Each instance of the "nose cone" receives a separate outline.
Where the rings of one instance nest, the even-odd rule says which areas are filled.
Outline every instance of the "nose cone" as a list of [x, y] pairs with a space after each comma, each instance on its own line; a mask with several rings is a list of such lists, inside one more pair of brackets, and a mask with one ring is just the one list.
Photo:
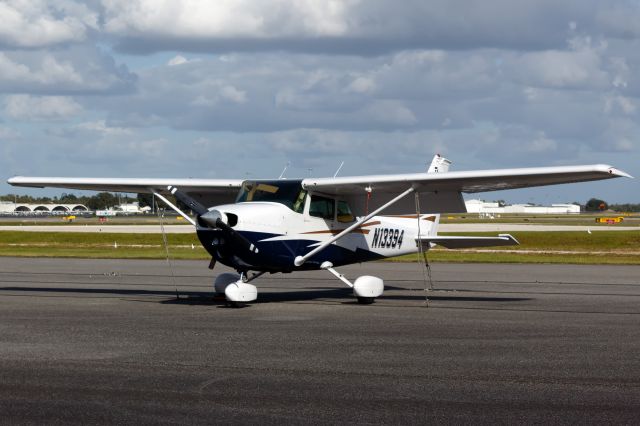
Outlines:
[[218, 210], [214, 209], [205, 213], [199, 217], [199, 222], [202, 224], [211, 228], [216, 228], [219, 220], [224, 224], [228, 224], [228, 219], [226, 215]]

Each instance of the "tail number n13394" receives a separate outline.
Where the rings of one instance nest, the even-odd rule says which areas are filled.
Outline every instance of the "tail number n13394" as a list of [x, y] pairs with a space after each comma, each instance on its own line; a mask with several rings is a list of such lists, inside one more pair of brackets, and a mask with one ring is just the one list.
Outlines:
[[404, 234], [404, 230], [401, 230], [389, 228], [375, 228], [374, 233], [373, 240], [371, 248], [401, 248]]

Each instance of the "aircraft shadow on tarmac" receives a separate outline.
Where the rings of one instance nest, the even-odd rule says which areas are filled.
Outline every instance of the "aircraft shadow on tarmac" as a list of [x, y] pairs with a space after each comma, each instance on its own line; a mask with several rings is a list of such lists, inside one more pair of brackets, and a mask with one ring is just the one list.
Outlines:
[[[27, 287], [14, 287], [0, 287], [0, 292], [49, 293], [55, 293], [89, 295], [138, 296], [166, 296], [171, 298], [158, 302], [163, 304], [202, 305], [225, 305], [224, 297], [214, 295], [210, 292], [196, 292], [190, 291], [177, 293], [173, 290], [150, 290], [99, 288], [88, 289], [82, 288]], [[303, 301], [309, 301], [321, 299], [350, 299], [344, 303], [358, 303], [353, 298], [351, 289], [345, 288], [315, 288], [295, 291], [260, 292], [257, 303], [269, 303]], [[441, 296], [428, 294], [428, 299], [432, 301], [495, 302], [518, 302], [530, 300], [529, 298], [515, 297], [475, 296]], [[415, 294], [386, 294], [380, 297], [379, 300], [408, 301], [418, 301], [425, 300], [425, 294], [423, 290], [419, 291], [408, 289], [393, 288], [397, 290], [411, 291]]]

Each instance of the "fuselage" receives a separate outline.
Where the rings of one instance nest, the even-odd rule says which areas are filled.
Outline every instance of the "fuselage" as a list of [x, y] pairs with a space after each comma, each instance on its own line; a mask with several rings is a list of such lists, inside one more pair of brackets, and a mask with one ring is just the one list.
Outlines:
[[[308, 193], [291, 181], [286, 181], [287, 188], [278, 188], [284, 181], [267, 182], [253, 183], [253, 187], [243, 189], [238, 196], [239, 203], [216, 206], [212, 208], [225, 214], [231, 227], [255, 246], [258, 250], [248, 251], [226, 239], [220, 230], [199, 226], [196, 232], [202, 244], [215, 260], [240, 271], [260, 271], [283, 272], [318, 269], [323, 262], [328, 261], [335, 266], [369, 261], [417, 252], [416, 240], [419, 225], [417, 215], [399, 216], [375, 216], [308, 260], [303, 266], [294, 266], [294, 259], [309, 252], [315, 247], [353, 224], [358, 218], [351, 215], [349, 208], [342, 200], [321, 194]], [[435, 230], [438, 215], [422, 215], [420, 219], [420, 234], [426, 234]], [[289, 192], [289, 201], [274, 197], [281, 190]], [[255, 191], [262, 186], [271, 194], [259, 194]], [[255, 201], [255, 199], [266, 200], [271, 198], [276, 201]]]

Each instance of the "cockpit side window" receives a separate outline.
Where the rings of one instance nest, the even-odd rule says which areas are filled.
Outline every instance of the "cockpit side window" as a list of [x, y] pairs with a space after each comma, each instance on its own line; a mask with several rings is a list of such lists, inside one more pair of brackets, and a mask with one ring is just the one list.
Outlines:
[[333, 220], [335, 211], [334, 206], [335, 202], [333, 199], [324, 197], [317, 195], [312, 195], [310, 204], [309, 213], [310, 216], [322, 218], [326, 220]]
[[269, 181], [264, 180], [260, 181], [245, 181], [242, 186], [236, 199], [236, 203], [249, 202], [272, 202], [282, 204], [298, 213], [302, 213], [304, 209], [307, 192], [302, 187], [300, 180], [277, 180]]
[[307, 191], [303, 189], [301, 189], [293, 205], [293, 211], [297, 213], [303, 213], [305, 205], [306, 195], [307, 197]]
[[338, 201], [337, 206], [337, 218], [338, 222], [344, 223], [353, 222], [355, 218], [351, 211], [349, 204], [345, 201]]

